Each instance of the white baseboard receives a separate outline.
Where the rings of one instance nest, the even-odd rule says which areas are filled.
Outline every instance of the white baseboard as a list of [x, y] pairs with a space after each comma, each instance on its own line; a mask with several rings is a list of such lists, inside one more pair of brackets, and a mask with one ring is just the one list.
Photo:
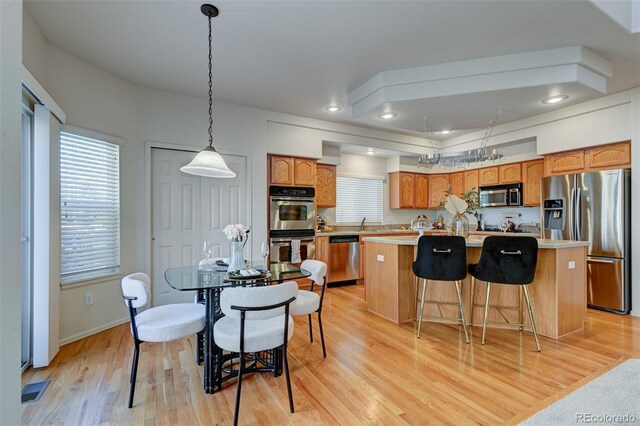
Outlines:
[[113, 321], [110, 323], [99, 326], [68, 337], [60, 340], [58, 345], [62, 346], [89, 336], [105, 330], [109, 329], [127, 322], [130, 320], [128, 316], [127, 317]]

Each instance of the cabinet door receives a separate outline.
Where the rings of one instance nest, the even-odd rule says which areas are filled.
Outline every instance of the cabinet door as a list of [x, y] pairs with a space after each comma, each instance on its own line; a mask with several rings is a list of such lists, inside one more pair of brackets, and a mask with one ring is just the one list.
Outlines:
[[270, 156], [270, 183], [274, 185], [293, 185], [294, 179], [293, 180], [294, 170], [293, 158], [276, 156]]
[[552, 154], [545, 156], [545, 176], [573, 173], [577, 173], [585, 171], [585, 161], [583, 149], [578, 151], [573, 151], [555, 154]]
[[294, 184], [301, 186], [315, 186], [316, 174], [316, 161], [308, 159], [294, 158]]
[[544, 160], [535, 160], [522, 163], [523, 200], [523, 206], [536, 206], [540, 205], [540, 181], [544, 174]]
[[619, 143], [591, 148], [586, 151], [586, 167], [590, 170], [596, 170], [616, 168], [631, 168], [631, 149], [630, 142]]
[[496, 165], [495, 167], [490, 167], [479, 169], [478, 174], [479, 172], [479, 185], [481, 186], [494, 185], [499, 183], [499, 169]]
[[473, 170], [469, 170], [464, 172], [464, 192], [468, 192], [473, 190], [478, 191], [479, 185], [479, 174], [477, 169]]
[[400, 208], [414, 208], [415, 194], [415, 177], [413, 173], [399, 172], [400, 188]]
[[449, 174], [438, 174], [436, 175], [429, 175], [429, 209], [437, 209], [441, 208], [440, 203], [442, 201], [444, 201], [445, 193], [449, 186]]
[[499, 181], [501, 184], [508, 183], [514, 183], [521, 182], [521, 163], [514, 163], [512, 164], [508, 164], [499, 166]]
[[336, 207], [336, 166], [319, 164], [318, 163], [316, 173], [316, 203], [317, 207]]
[[451, 173], [449, 176], [449, 184], [450, 188], [449, 190], [452, 194], [456, 195], [460, 195], [465, 192], [464, 177], [464, 172], [459, 172], [455, 173]]
[[[315, 258], [320, 261], [328, 265], [329, 260], [328, 245], [328, 236], [317, 236], [316, 239], [316, 253]], [[327, 277], [327, 282], [329, 282], [329, 269], [328, 266], [326, 271]]]
[[429, 204], [428, 193], [429, 195], [429, 175], [423, 174], [415, 174], [415, 179], [414, 183], [415, 187], [415, 193], [414, 208], [428, 208]]

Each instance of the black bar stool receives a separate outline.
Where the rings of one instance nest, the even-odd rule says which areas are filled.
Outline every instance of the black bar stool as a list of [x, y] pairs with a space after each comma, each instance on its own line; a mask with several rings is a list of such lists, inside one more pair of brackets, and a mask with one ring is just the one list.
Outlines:
[[428, 316], [427, 319], [443, 321], [455, 321], [461, 324], [464, 330], [466, 343], [470, 343], [466, 324], [461, 294], [460, 283], [467, 275], [466, 245], [465, 238], [458, 236], [421, 236], [418, 241], [418, 248], [416, 260], [413, 264], [413, 272], [418, 278], [419, 287], [419, 279], [423, 280], [422, 294], [419, 315], [417, 315], [417, 337], [420, 338], [420, 330], [424, 315], [424, 309], [427, 280], [454, 281], [456, 286], [460, 314], [460, 318], [436, 316]]
[[[490, 236], [484, 239], [479, 263], [470, 265], [468, 269], [472, 277], [472, 311], [475, 291], [475, 279], [487, 282], [487, 287], [482, 336], [482, 345], [485, 341], [486, 328], [488, 321], [489, 301], [491, 285], [495, 284], [518, 285], [524, 294], [532, 329], [536, 344], [537, 351], [541, 350], [539, 343], [534, 316], [528, 289], [528, 284], [532, 283], [535, 275], [538, 251], [538, 241], [532, 237], [522, 237]], [[499, 324], [518, 326], [521, 331], [525, 325], [520, 314], [520, 324], [504, 323]], [[473, 313], [470, 320], [473, 321]]]

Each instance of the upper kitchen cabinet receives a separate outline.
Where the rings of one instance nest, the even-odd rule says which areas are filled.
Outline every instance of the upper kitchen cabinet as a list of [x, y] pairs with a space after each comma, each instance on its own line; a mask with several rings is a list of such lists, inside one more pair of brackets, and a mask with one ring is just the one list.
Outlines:
[[479, 178], [479, 186], [483, 186], [494, 185], [499, 184], [500, 180], [499, 171], [499, 167], [497, 166], [492, 167], [482, 168], [478, 170]]
[[479, 185], [479, 172], [477, 168], [473, 170], [468, 170], [463, 172], [464, 176], [464, 192], [468, 192], [473, 190], [478, 191]]
[[449, 188], [449, 174], [434, 174], [429, 176], [429, 209], [437, 209], [441, 208], [440, 204], [445, 198], [445, 194]]
[[591, 148], [586, 150], [585, 157], [586, 166], [588, 170], [596, 170], [618, 168], [631, 168], [631, 146], [630, 141]]
[[540, 205], [540, 181], [544, 174], [544, 160], [540, 159], [541, 160], [535, 160], [524, 162], [522, 164], [523, 199], [523, 206], [536, 206]]
[[511, 163], [513, 164], [499, 165], [499, 184], [512, 183], [517, 183], [522, 181], [521, 173], [521, 163]]
[[575, 151], [571, 151], [547, 155], [545, 157], [545, 176], [583, 172], [585, 169], [585, 161], [584, 150], [579, 150]]
[[309, 159], [289, 157], [279, 156], [269, 156], [269, 183], [273, 185], [292, 186], [290, 185], [301, 186], [315, 186], [316, 174], [316, 161]]
[[415, 192], [414, 207], [417, 208], [425, 208], [425, 209], [429, 207], [429, 175], [423, 174], [415, 174], [414, 181]]
[[449, 174], [449, 183], [450, 188], [449, 192], [455, 195], [460, 195], [467, 191], [465, 191], [464, 177], [465, 172], [457, 172]]
[[389, 207], [394, 209], [401, 208], [414, 208], [415, 202], [415, 176], [413, 173], [403, 172], [395, 172], [389, 174]]
[[314, 160], [298, 158], [294, 158], [294, 185], [299, 186], [315, 186], [316, 180], [316, 161]]
[[336, 166], [330, 165], [318, 164], [316, 170], [316, 203], [317, 207], [336, 207]]

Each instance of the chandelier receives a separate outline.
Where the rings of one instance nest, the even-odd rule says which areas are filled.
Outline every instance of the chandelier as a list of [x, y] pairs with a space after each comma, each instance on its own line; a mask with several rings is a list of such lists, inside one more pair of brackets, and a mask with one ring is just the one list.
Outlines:
[[504, 157], [502, 150], [487, 148], [487, 143], [498, 120], [502, 112], [502, 108], [499, 108], [496, 116], [489, 124], [481, 141], [480, 147], [466, 151], [450, 152], [440, 152], [439, 148], [436, 146], [431, 137], [433, 133], [430, 123], [429, 117], [425, 115], [425, 133], [433, 151], [432, 153], [420, 155], [418, 159], [418, 166], [427, 167], [432, 167], [438, 165], [463, 168], [470, 164], [479, 163], [487, 161], [497, 162]]

